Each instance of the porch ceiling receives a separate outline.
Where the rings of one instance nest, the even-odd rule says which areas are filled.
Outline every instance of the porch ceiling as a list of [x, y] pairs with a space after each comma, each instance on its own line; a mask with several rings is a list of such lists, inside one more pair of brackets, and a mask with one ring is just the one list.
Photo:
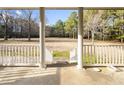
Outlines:
[[[96, 9], [104, 10], [113, 9], [124, 10], [124, 7], [84, 7], [83, 6], [84, 10], [90, 10], [93, 9], [91, 10]], [[0, 7], [0, 10], [4, 10], [2, 9], [6, 10], [10, 10], [15, 9], [19, 10], [24, 9], [29, 9], [33, 10], [31, 9], [36, 10], [40, 8], [38, 7]], [[45, 7], [46, 10], [76, 10], [79, 8], [77, 7]]]

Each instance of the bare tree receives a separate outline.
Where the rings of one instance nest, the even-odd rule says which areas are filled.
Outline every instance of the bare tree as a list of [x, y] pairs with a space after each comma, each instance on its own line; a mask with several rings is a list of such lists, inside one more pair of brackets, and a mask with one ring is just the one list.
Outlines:
[[24, 19], [25, 21], [25, 19], [23, 15], [22, 16], [22, 11], [18, 10], [17, 10], [15, 14], [15, 22], [16, 22], [18, 27], [16, 27], [21, 29], [18, 29], [20, 33], [20, 37], [24, 36], [22, 35], [23, 31], [23, 27], [25, 23]]
[[0, 17], [2, 20], [5, 26], [5, 33], [4, 40], [8, 40], [8, 23], [11, 17], [11, 15], [10, 10], [1, 10], [0, 13]]
[[28, 41], [32, 40], [31, 39], [31, 22], [32, 18], [33, 10], [22, 10], [23, 15], [26, 20], [29, 20], [27, 21], [28, 23]]

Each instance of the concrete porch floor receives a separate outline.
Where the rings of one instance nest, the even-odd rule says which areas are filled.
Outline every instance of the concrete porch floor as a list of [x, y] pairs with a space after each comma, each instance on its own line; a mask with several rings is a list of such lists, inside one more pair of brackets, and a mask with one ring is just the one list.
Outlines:
[[[41, 70], [40, 68], [36, 67], [0, 67], [0, 84], [15, 85], [62, 85], [81, 85], [86, 84], [90, 85], [103, 84], [101, 85], [106, 84], [108, 85], [113, 84], [124, 84], [124, 71], [118, 72], [109, 71], [109, 70], [105, 68], [101, 68], [102, 70], [101, 72], [97, 72], [92, 70], [93, 69], [86, 69], [85, 71], [79, 70], [75, 67], [77, 66], [70, 66], [66, 67], [48, 67], [46, 70], [44, 69]], [[123, 69], [122, 67], [121, 69]]]

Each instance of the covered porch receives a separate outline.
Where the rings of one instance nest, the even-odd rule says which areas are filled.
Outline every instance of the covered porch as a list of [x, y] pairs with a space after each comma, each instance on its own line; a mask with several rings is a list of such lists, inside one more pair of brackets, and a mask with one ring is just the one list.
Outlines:
[[[44, 52], [45, 48], [45, 10], [49, 9], [50, 10], [60, 10], [64, 9], [66, 10], [71, 9], [78, 10], [78, 32], [77, 47], [75, 51], [76, 51], [75, 55], [77, 55], [77, 68], [79, 69], [83, 69], [83, 66], [123, 66], [124, 57], [123, 48], [124, 46], [123, 45], [121, 46], [116, 46], [116, 45], [114, 46], [112, 45], [113, 48], [110, 47], [112, 46], [100, 45], [96, 45], [92, 44], [91, 46], [89, 45], [84, 45], [83, 39], [84, 27], [83, 29], [84, 25], [83, 21], [84, 19], [84, 12], [82, 11], [87, 10], [96, 10], [98, 9], [103, 10], [108, 9], [106, 10], [116, 9], [123, 10], [123, 9], [121, 6], [120, 8], [116, 7], [104, 7], [106, 8], [100, 7], [68, 7], [70, 8], [66, 7], [65, 8], [63, 7], [41, 7], [39, 8], [40, 12], [40, 60], [41, 64], [39, 65], [43, 68], [46, 67], [45, 60], [45, 50]], [[91, 53], [90, 59], [89, 57], [90, 62], [91, 63], [87, 65], [87, 64], [84, 59], [85, 59], [85, 55], [88, 51], [90, 56]], [[96, 55], [96, 63], [94, 64], [92, 55]], [[112, 53], [117, 52], [118, 54], [119, 55], [115, 55]]]
[[[39, 36], [40, 34], [39, 42], [38, 46], [34, 46], [37, 48], [35, 50], [40, 52], [39, 58], [35, 58], [37, 59], [38, 66], [41, 68], [31, 67], [0, 67], [0, 84], [124, 84], [123, 79], [124, 79], [123, 75], [124, 77], [123, 67], [120, 69], [122, 70], [118, 72], [114, 71], [117, 69], [113, 67], [109, 69], [105, 67], [99, 67], [97, 68], [102, 70], [95, 71], [98, 70], [96, 69], [94, 70], [92, 67], [85, 70], [82, 70], [84, 66], [83, 57], [87, 50], [92, 54], [94, 53], [93, 49], [100, 49], [96, 51], [101, 51], [102, 49], [102, 52], [94, 52], [97, 54], [96, 57], [97, 64], [94, 64], [93, 62], [93, 58], [90, 59], [91, 64], [88, 64], [88, 66], [111, 66], [123, 66], [124, 64], [123, 62], [124, 58], [124, 52], [123, 48], [124, 46], [120, 46], [120, 47], [115, 45], [113, 46], [105, 45], [107, 46], [93, 45], [95, 46], [89, 45], [84, 45], [83, 40], [83, 10], [86, 9], [114, 9], [112, 8], [91, 8], [75, 7], [69, 8], [51, 7], [53, 8], [47, 7], [42, 7], [38, 8], [24, 8], [27, 9], [39, 9], [40, 11], [40, 16], [39, 14], [40, 20], [39, 27]], [[73, 9], [78, 10], [78, 38], [76, 54], [77, 54], [77, 65], [76, 67], [72, 65], [67, 65], [60, 67], [62, 66], [49, 67], [46, 69], [40, 69], [42, 68], [46, 68], [45, 53], [45, 10], [47, 10], [48, 9], [53, 9], [57, 10], [66, 9]], [[29, 57], [30, 55], [30, 50], [33, 51], [32, 49], [32, 45], [31, 44], [31, 48], [29, 44], [28, 52]], [[22, 9], [20, 8], [0, 8], [3, 9]], [[21, 51], [21, 49], [22, 45], [19, 45], [17, 50]], [[116, 55], [110, 55], [113, 54], [113, 51], [119, 53], [119, 55], [115, 54]], [[109, 53], [109, 55], [107, 50], [106, 49], [110, 50], [108, 49], [112, 48]], [[30, 58], [29, 58], [25, 60], [29, 62], [30, 64]], [[3, 46], [0, 48], [7, 47], [7, 45]], [[114, 59], [112, 59], [112, 57], [116, 57], [114, 56], [118, 56]], [[116, 9], [124, 9], [122, 8], [113, 8]], [[103, 59], [99, 61], [99, 57]], [[9, 49], [14, 49], [11, 47], [9, 47]], [[20, 58], [22, 62], [23, 61], [20, 57], [19, 60]], [[25, 47], [28, 47], [28, 46], [25, 45]], [[26, 50], [26, 48], [23, 49]], [[87, 66], [86, 63], [85, 66]]]
[[[16, 65], [16, 61], [14, 64], [13, 60], [17, 59], [17, 63], [23, 63], [21, 64], [24, 66], [26, 65], [22, 62], [25, 61], [25, 63], [31, 65], [36, 63], [39, 67], [44, 68], [46, 67], [46, 60], [45, 60], [47, 53], [45, 52], [47, 52], [45, 48], [45, 27], [46, 23], [45, 16], [45, 10], [70, 10], [68, 9], [74, 10], [78, 10], [78, 35], [77, 44], [77, 48], [70, 52], [70, 58], [71, 56], [72, 55], [76, 55], [71, 57], [77, 57], [76, 61], [77, 63], [77, 68], [79, 69], [83, 69], [83, 66], [110, 66], [108, 65], [117, 66], [123, 66], [124, 56], [124, 49], [123, 51], [124, 46], [122, 45], [116, 46], [118, 45], [84, 45], [83, 38], [83, 34], [84, 30], [83, 25], [84, 27], [83, 20], [83, 10], [88, 10], [93, 9], [91, 10], [97, 9], [95, 10], [100, 9], [102, 10], [107, 9], [124, 9], [122, 8], [115, 8], [117, 7], [111, 8], [105, 8], [99, 7], [95, 8], [91, 7], [46, 7], [24, 8], [19, 7], [17, 8], [13, 7], [9, 8], [4, 7], [0, 9], [4, 9], [6, 10], [17, 9], [39, 9], [39, 16], [40, 20], [39, 25], [39, 41], [38, 45], [24, 45], [24, 47], [23, 48], [23, 44], [15, 45], [8, 45], [4, 44], [0, 46], [1, 50], [2, 50], [1, 55], [1, 62], [4, 63], [6, 63], [3, 61], [8, 61], [8, 67], [10, 63], [10, 65], [18, 66], [18, 64]], [[116, 52], [119, 54], [114, 54], [114, 52]], [[87, 57], [88, 58], [88, 62], [85, 61], [87, 61]], [[14, 54], [17, 52], [17, 55]], [[4, 58], [2, 57], [7, 56]], [[36, 54], [34, 53], [35, 51], [36, 53]], [[11, 58], [12, 62], [10, 60]], [[33, 61], [35, 60], [36, 62]], [[87, 56], [88, 53], [88, 57]], [[25, 51], [27, 52], [24, 52]], [[71, 53], [72, 51], [72, 54]]]

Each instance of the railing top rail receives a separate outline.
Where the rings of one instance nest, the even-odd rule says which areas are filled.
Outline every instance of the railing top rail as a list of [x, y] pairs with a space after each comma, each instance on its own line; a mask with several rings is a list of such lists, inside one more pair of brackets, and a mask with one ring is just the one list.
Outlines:
[[0, 46], [8, 46], [6, 45], [11, 46], [39, 46], [39, 44], [0, 44]]
[[[2, 44], [1, 42], [0, 46], [8, 46], [6, 45], [11, 46], [40, 46], [40, 44]], [[120, 44], [115, 45], [113, 44], [109, 45], [111, 44], [103, 44], [105, 45], [101, 44], [94, 44], [96, 45], [89, 44], [85, 44], [82, 46], [124, 46], [124, 44], [120, 45]]]
[[85, 44], [82, 46], [124, 46], [124, 45], [118, 45], [120, 44], [116, 45], [110, 45], [104, 44], [105, 45], [101, 44], [97, 45], [99, 44], [94, 45], [90, 44]]

